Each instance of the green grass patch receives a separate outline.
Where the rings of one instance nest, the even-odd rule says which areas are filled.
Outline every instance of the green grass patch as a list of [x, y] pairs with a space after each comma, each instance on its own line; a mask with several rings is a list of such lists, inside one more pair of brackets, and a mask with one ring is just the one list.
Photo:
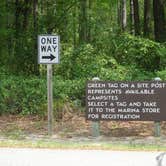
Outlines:
[[136, 144], [132, 144], [114, 143], [110, 143], [86, 142], [77, 142], [57, 141], [49, 141], [41, 140], [37, 141], [21, 140], [1, 140], [0, 143], [0, 147], [4, 147], [21, 148], [39, 148], [58, 149], [73, 149], [92, 150], [114, 150], [127, 151], [125, 150], [132, 151], [164, 151], [166, 150], [166, 146], [156, 145], [152, 145]]

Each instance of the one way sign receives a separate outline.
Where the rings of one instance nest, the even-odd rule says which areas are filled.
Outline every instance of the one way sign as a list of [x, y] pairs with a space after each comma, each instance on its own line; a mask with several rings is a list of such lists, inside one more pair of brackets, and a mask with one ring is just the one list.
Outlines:
[[38, 38], [38, 63], [41, 64], [54, 64], [59, 63], [59, 36], [53, 35], [39, 35]]

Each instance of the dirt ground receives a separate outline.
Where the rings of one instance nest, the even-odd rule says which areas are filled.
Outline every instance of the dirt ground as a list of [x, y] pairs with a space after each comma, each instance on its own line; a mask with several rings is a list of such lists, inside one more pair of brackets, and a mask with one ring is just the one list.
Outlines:
[[[47, 134], [47, 118], [43, 119], [42, 119], [37, 116], [22, 116], [11, 115], [7, 116], [0, 116], [0, 136], [11, 137], [16, 137], [24, 136], [24, 137], [32, 135], [41, 136], [46, 136]], [[154, 122], [143, 122], [137, 121], [129, 122], [131, 121], [125, 122], [120, 122], [111, 121], [107, 122], [100, 122], [100, 135], [106, 138], [114, 137], [115, 138], [129, 137], [144, 138], [154, 136]], [[56, 121], [54, 121], [53, 129], [53, 133], [55, 133], [56, 137], [62, 138], [83, 137], [91, 137], [92, 135], [92, 122], [90, 121], [86, 121], [84, 117], [84, 114], [78, 113], [74, 113], [67, 112], [60, 120]], [[166, 137], [166, 122], [161, 122], [161, 135], [162, 137]]]

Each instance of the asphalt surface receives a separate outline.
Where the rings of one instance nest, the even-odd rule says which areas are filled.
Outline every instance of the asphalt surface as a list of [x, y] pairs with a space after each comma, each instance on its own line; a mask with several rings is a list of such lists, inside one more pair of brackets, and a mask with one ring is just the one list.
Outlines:
[[164, 152], [141, 152], [121, 151], [114, 151], [92, 150], [59, 150], [37, 149], [18, 149], [4, 148], [0, 148], [0, 166], [104, 166], [158, 166], [166, 166], [166, 156]]

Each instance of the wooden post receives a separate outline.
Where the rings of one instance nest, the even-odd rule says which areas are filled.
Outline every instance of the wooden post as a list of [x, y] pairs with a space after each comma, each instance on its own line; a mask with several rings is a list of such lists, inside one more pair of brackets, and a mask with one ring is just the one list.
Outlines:
[[52, 128], [53, 122], [53, 97], [52, 82], [52, 64], [47, 64], [47, 94], [48, 110], [48, 135], [50, 135], [51, 137], [52, 133], [52, 130], [53, 126]]
[[[95, 137], [99, 137], [100, 135], [100, 126], [98, 121], [93, 121], [91, 125], [92, 129], [92, 136]], [[101, 80], [97, 77], [95, 77], [91, 80], [94, 81], [98, 81]]]
[[[161, 127], [160, 122], [156, 121], [155, 123], [154, 121], [154, 133], [155, 137], [160, 137], [161, 133]], [[157, 77], [153, 80], [157, 81], [161, 81], [161, 78]]]
[[92, 125], [92, 136], [95, 137], [99, 137], [100, 135], [100, 129], [99, 122], [94, 122], [93, 120]]
[[155, 137], [160, 137], [161, 129], [160, 122], [155, 122], [154, 126], [155, 124], [155, 130], [154, 128], [155, 133]]

